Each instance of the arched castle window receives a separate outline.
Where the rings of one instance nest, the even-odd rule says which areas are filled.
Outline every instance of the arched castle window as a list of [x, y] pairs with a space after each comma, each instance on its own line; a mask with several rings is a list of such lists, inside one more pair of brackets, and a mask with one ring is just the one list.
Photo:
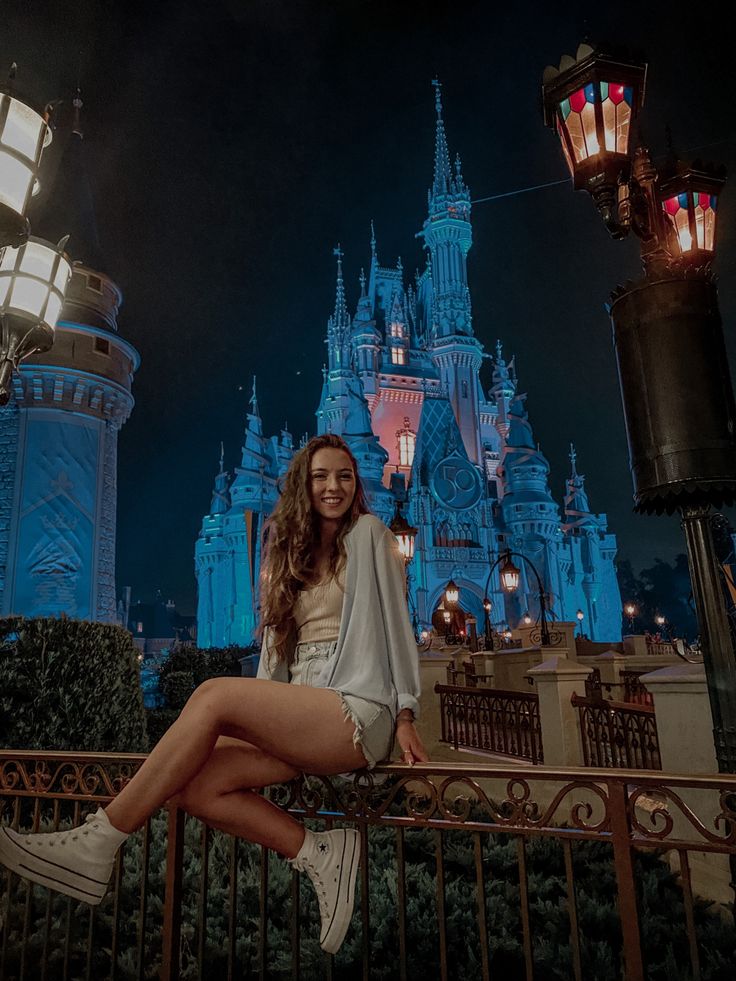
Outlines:
[[407, 362], [407, 353], [405, 348], [401, 346], [395, 346], [391, 345], [391, 359], [393, 364], [400, 365], [405, 365]]
[[410, 418], [404, 417], [404, 427], [397, 432], [398, 449], [399, 459], [399, 465], [408, 467], [412, 466], [414, 457], [416, 441], [416, 434], [410, 427]]

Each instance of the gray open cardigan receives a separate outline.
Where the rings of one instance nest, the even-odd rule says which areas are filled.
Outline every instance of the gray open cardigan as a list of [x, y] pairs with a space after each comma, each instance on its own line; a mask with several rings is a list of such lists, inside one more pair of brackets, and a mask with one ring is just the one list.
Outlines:
[[[337, 646], [314, 684], [388, 705], [394, 717], [401, 709], [409, 707], [418, 718], [420, 689], [418, 651], [409, 618], [405, 596], [404, 564], [395, 537], [379, 519], [371, 515], [362, 515], [345, 538], [346, 553], [345, 590]], [[288, 663], [276, 659], [269, 649], [270, 631], [265, 629], [257, 677], [289, 683]]]

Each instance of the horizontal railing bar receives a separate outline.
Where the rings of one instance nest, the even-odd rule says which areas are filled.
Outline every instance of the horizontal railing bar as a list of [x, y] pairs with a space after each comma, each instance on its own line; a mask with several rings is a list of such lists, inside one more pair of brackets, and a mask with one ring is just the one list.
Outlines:
[[[725, 789], [736, 793], [736, 774], [695, 775], [691, 774], [669, 773], [659, 770], [639, 770], [584, 767], [560, 767], [522, 762], [512, 767], [495, 764], [488, 764], [431, 762], [426, 764], [415, 763], [411, 768], [405, 764], [391, 764], [375, 767], [370, 773], [374, 775], [383, 774], [397, 776], [451, 776], [493, 779], [506, 778], [544, 782], [557, 781], [569, 782], [575, 780], [588, 784], [626, 784], [638, 787], [655, 786], [660, 788], [683, 786], [692, 789]], [[69, 762], [80, 762], [83, 754], [68, 752], [20, 750], [0, 750], [0, 766], [6, 761], [29, 759], [41, 761], [53, 759]], [[19, 788], [0, 784], [0, 788], [6, 795], [88, 800], [112, 799], [111, 795], [104, 793], [86, 795], [41, 789], [24, 791]], [[84, 754], [84, 762], [129, 762], [133, 760], [143, 763], [149, 757], [145, 754], [100, 754]]]
[[575, 707], [585, 707], [598, 709], [608, 711], [612, 713], [619, 711], [631, 714], [638, 714], [650, 716], [655, 716], [655, 709], [653, 705], [642, 704], [638, 703], [617, 701], [600, 697], [580, 696], [574, 693], [571, 697], [571, 704]]

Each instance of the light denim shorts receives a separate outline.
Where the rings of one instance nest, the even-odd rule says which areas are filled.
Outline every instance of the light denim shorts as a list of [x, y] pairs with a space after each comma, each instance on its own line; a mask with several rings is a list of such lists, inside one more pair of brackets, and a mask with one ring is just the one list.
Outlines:
[[[354, 725], [353, 744], [360, 747], [366, 760], [368, 769], [373, 769], [376, 765], [389, 759], [392, 750], [394, 738], [394, 721], [389, 706], [354, 695], [331, 689], [325, 689], [336, 691], [341, 700], [345, 718], [350, 720]], [[310, 685], [317, 678], [335, 648], [335, 642], [299, 643], [296, 648], [297, 667], [296, 675], [292, 677], [292, 683]]]

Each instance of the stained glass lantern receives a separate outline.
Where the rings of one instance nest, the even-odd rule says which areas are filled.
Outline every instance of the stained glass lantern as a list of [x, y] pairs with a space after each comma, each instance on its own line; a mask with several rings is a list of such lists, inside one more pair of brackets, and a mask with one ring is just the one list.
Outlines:
[[53, 341], [54, 329], [58, 320], [67, 286], [71, 277], [71, 265], [64, 251], [65, 239], [55, 246], [39, 238], [30, 238], [19, 248], [6, 247], [0, 250], [0, 318], [2, 322], [2, 332], [0, 348], [0, 404], [6, 404], [9, 397], [11, 375], [21, 359], [35, 352], [49, 350]]
[[520, 580], [520, 570], [513, 562], [510, 555], [507, 555], [505, 560], [500, 570], [500, 577], [503, 590], [508, 593], [513, 593], [518, 589]]
[[543, 97], [545, 124], [557, 132], [576, 189], [593, 190], [596, 183], [616, 183], [619, 176], [628, 169], [632, 125], [643, 103], [646, 77], [646, 64], [581, 43], [574, 58], [564, 55], [558, 68], [548, 65], [543, 74]]
[[670, 233], [670, 251], [677, 256], [707, 258], [714, 253], [716, 238], [716, 221], [718, 196], [725, 182], [725, 171], [713, 169], [706, 170], [699, 163], [689, 167], [682, 167], [676, 175], [662, 181], [659, 192], [661, 202]]
[[451, 578], [446, 586], [445, 595], [446, 602], [451, 606], [457, 604], [459, 599], [459, 588]]
[[0, 91], [0, 246], [9, 245], [18, 246], [28, 237], [29, 225], [25, 214], [31, 198], [39, 189], [38, 172], [43, 149], [48, 146], [52, 137], [47, 118], [16, 97]]
[[389, 527], [391, 531], [397, 539], [400, 551], [406, 564], [410, 562], [414, 555], [414, 550], [415, 540], [418, 530], [417, 528], [411, 526], [403, 516], [400, 509], [400, 505], [397, 502], [395, 513]]

